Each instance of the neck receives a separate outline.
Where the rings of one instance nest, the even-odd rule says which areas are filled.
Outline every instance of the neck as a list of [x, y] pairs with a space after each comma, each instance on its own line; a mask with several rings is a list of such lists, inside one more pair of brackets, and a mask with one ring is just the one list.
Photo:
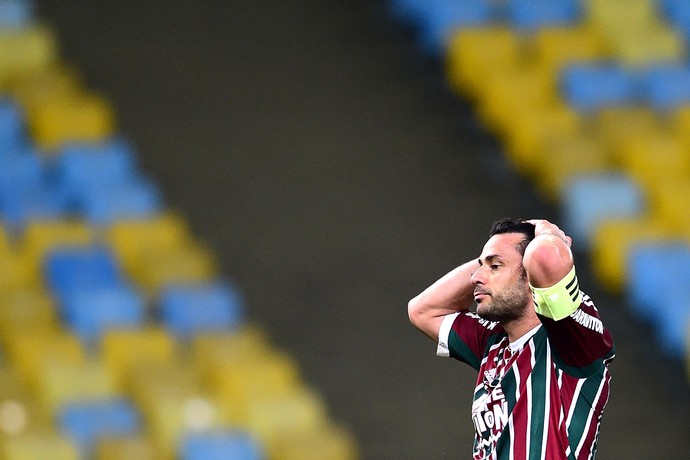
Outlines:
[[508, 336], [510, 342], [514, 342], [541, 323], [535, 314], [532, 315], [525, 315], [513, 321], [502, 323], [502, 325]]

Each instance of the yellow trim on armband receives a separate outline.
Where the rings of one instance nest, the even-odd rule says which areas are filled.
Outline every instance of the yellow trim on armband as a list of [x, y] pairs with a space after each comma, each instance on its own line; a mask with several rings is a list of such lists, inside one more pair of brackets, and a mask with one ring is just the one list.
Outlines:
[[570, 272], [560, 281], [552, 286], [544, 288], [537, 288], [530, 285], [534, 301], [536, 313], [557, 321], [565, 318], [572, 314], [580, 305], [582, 296], [580, 291], [574, 265]]

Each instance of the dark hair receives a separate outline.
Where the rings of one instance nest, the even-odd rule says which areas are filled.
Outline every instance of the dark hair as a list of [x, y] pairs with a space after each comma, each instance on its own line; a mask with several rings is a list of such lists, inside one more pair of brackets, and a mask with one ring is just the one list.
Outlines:
[[513, 233], [521, 233], [525, 236], [516, 247], [519, 253], [524, 255], [525, 247], [535, 238], [535, 228], [534, 224], [527, 222], [523, 219], [517, 218], [504, 218], [494, 222], [491, 227], [490, 232], [490, 237], [498, 234]]

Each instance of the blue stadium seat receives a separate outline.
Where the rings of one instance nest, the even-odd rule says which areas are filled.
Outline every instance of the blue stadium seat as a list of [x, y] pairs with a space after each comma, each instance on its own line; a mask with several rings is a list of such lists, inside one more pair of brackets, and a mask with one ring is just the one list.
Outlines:
[[690, 286], [686, 284], [681, 286], [675, 286], [672, 291], [663, 292], [663, 300], [658, 301], [658, 306], [660, 310], [659, 314], [654, 317], [658, 333], [658, 339], [662, 348], [668, 355], [679, 359], [684, 356], [687, 348], [688, 332], [690, 325]]
[[58, 305], [63, 319], [69, 328], [76, 333], [78, 337], [88, 345], [96, 345], [107, 331], [113, 329], [127, 329], [143, 327], [147, 319], [144, 296], [130, 284], [124, 284], [119, 286], [92, 288], [77, 291], [64, 298]]
[[686, 40], [690, 41], [690, 3], [686, 0], [660, 0], [660, 10], [664, 18], [684, 35]]
[[74, 143], [68, 144], [61, 148], [55, 161], [50, 171], [53, 179], [69, 196], [73, 198], [95, 186], [114, 185], [128, 182], [135, 178], [137, 173], [135, 161], [135, 154], [129, 143], [119, 138], [113, 138], [97, 143]]
[[582, 113], [591, 113], [605, 107], [626, 106], [635, 104], [641, 100], [639, 75], [632, 70], [610, 64], [574, 64], [562, 69], [559, 82], [561, 95], [573, 108]]
[[645, 203], [643, 193], [639, 185], [631, 178], [623, 174], [607, 173], [593, 173], [573, 176], [562, 189], [561, 200], [564, 227], [573, 239], [575, 250], [588, 250], [596, 227], [603, 219], [632, 217], [641, 215], [645, 209]]
[[83, 191], [76, 201], [76, 213], [94, 226], [107, 226], [119, 220], [139, 219], [151, 217], [162, 211], [163, 207], [161, 193], [153, 182], [143, 179], [136, 179], [124, 183], [110, 184], [97, 184]]
[[137, 409], [128, 399], [122, 398], [101, 400], [77, 401], [68, 403], [61, 407], [57, 415], [57, 426], [60, 432], [67, 436], [79, 446], [83, 458], [93, 458], [93, 450], [100, 439], [106, 437], [122, 437], [139, 433], [142, 427], [141, 417]]
[[67, 217], [69, 213], [66, 197], [58, 189], [42, 184], [12, 189], [0, 189], [0, 219], [14, 231], [20, 231], [29, 220], [53, 220]]
[[654, 109], [661, 111], [671, 111], [681, 106], [690, 105], [690, 67], [686, 63], [681, 65], [672, 65], [654, 66], [647, 71], [644, 78], [644, 93], [646, 98]]
[[99, 245], [91, 245], [87, 246], [72, 246], [55, 248], [48, 253], [43, 267], [44, 277], [48, 287], [59, 299], [83, 290], [118, 286], [123, 284], [125, 280], [117, 259], [109, 248]]
[[516, 29], [525, 32], [532, 32], [546, 26], [564, 26], [572, 24], [581, 19], [581, 2], [578, 0], [551, 0], [547, 1], [539, 0], [509, 0], [505, 6], [506, 11], [505, 14], [510, 24]]
[[244, 305], [240, 294], [236, 288], [227, 282], [216, 281], [202, 284], [177, 284], [168, 286], [162, 289], [159, 301], [162, 320], [165, 325], [176, 337], [184, 340], [192, 338], [196, 333], [232, 329], [242, 325], [244, 318]]
[[20, 29], [25, 27], [30, 24], [34, 16], [34, 2], [29, 0], [0, 0], [0, 30], [5, 29]]
[[446, 48], [446, 42], [452, 32], [458, 28], [489, 24], [494, 18], [494, 5], [490, 0], [399, 0], [391, 2], [391, 9], [394, 15], [404, 22], [411, 24], [418, 34], [417, 39], [419, 44], [424, 51], [433, 56], [441, 56]]
[[13, 152], [18, 149], [26, 148], [29, 142], [26, 131], [24, 113], [21, 107], [13, 100], [9, 98], [0, 98], [0, 158], [4, 157], [9, 153]]
[[178, 456], [179, 460], [265, 460], [267, 457], [259, 441], [248, 433], [242, 431], [228, 430], [217, 430], [208, 432], [191, 433], [184, 438]]
[[680, 241], [668, 241], [664, 242], [651, 242], [644, 244], [639, 244], [632, 248], [629, 255], [628, 266], [627, 294], [629, 303], [633, 311], [637, 316], [646, 320], [650, 320], [655, 316], [660, 314], [660, 303], [666, 303], [666, 294], [684, 286], [690, 286], [690, 244]]

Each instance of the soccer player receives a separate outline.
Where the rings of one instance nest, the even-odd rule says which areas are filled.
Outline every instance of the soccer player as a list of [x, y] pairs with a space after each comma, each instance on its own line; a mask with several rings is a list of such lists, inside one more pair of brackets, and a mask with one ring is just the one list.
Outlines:
[[[473, 459], [520, 460], [590, 459], [594, 457], [603, 409], [609, 397], [610, 379], [608, 364], [614, 357], [614, 345], [609, 331], [605, 328], [591, 299], [580, 290], [570, 247], [572, 239], [554, 224], [544, 220], [501, 219], [493, 224], [490, 235], [479, 258], [465, 263], [445, 275], [409, 302], [408, 313], [412, 324], [437, 343], [437, 354], [463, 361], [478, 371], [471, 412], [475, 430]], [[474, 301], [477, 313], [469, 311]]]

